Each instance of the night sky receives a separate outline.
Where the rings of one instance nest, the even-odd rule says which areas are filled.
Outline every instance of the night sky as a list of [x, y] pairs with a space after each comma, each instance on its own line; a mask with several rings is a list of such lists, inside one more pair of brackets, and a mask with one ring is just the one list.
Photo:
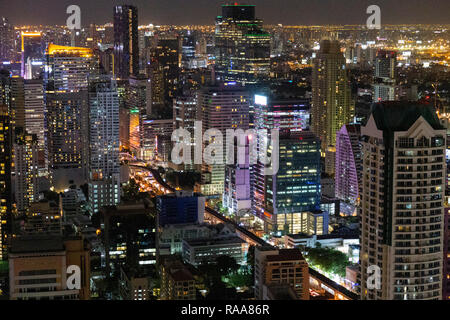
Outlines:
[[[117, 4], [132, 4], [138, 6], [139, 18], [139, 24], [214, 24], [214, 17], [220, 13], [220, 4], [235, 2], [233, 1], [209, 0], [141, 0], [118, 1], [110, 0], [0, 0], [0, 16], [5, 16], [14, 24], [35, 24], [60, 25], [64, 24], [67, 18], [66, 9], [68, 5], [75, 4], [80, 5], [82, 24], [85, 26], [92, 22], [101, 23], [112, 22], [112, 7]], [[275, 0], [254, 0], [239, 3], [255, 4], [258, 17], [264, 19], [264, 23], [271, 24], [282, 23], [286, 25], [356, 24], [364, 24], [368, 16], [365, 12], [368, 5], [376, 4], [381, 7], [382, 23], [391, 24], [450, 23], [450, 0]]]

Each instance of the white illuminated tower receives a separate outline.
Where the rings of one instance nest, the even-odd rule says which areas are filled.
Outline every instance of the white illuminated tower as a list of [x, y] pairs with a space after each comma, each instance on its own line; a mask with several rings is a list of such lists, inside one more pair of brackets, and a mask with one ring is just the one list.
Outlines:
[[89, 91], [89, 99], [90, 109], [89, 118], [90, 146], [89, 169], [89, 200], [91, 213], [97, 212], [101, 207], [115, 205], [120, 202], [120, 189], [119, 136], [119, 100], [117, 90], [117, 86], [115, 80], [104, 78], [92, 82]]

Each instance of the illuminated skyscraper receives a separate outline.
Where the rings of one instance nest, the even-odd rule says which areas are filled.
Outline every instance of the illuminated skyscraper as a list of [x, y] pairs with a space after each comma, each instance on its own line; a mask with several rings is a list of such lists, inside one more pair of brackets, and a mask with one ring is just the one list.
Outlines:
[[9, 61], [15, 59], [14, 40], [14, 27], [10, 23], [5, 17], [0, 17], [0, 61]]
[[[259, 160], [252, 168], [251, 180], [252, 188], [252, 205], [253, 213], [264, 222], [265, 228], [268, 232], [299, 232], [301, 220], [304, 212], [317, 210], [320, 199], [320, 143], [317, 137], [307, 130], [309, 126], [309, 101], [305, 99], [283, 99], [275, 95], [256, 94], [254, 98], [254, 129], [259, 130], [267, 130], [268, 134], [273, 129], [279, 129], [279, 166], [278, 173], [274, 175], [264, 175], [264, 166]], [[258, 147], [264, 141], [258, 136]]]
[[345, 201], [353, 205], [357, 204], [359, 200], [359, 184], [361, 172], [361, 150], [359, 141], [360, 133], [360, 124], [351, 124], [349, 125], [345, 125], [338, 131], [336, 139], [335, 179], [335, 193], [336, 197]]
[[7, 106], [0, 103], [0, 261], [6, 259], [7, 249], [7, 243], [8, 235], [11, 231], [12, 215], [11, 217], [12, 201], [11, 178], [11, 164], [12, 160], [11, 147], [11, 137], [10, 114]]
[[[197, 119], [202, 121], [202, 134], [209, 129], [213, 129], [220, 130], [223, 136], [223, 142], [226, 142], [225, 135], [227, 129], [241, 129], [245, 131], [249, 128], [249, 120], [250, 92], [245, 88], [232, 82], [220, 84], [213, 86], [205, 87], [198, 91], [197, 106]], [[224, 190], [225, 165], [226, 155], [224, 151], [222, 164], [206, 164], [213, 159], [203, 161], [201, 187], [197, 191], [206, 195], [222, 195]], [[207, 141], [203, 141], [203, 149], [215, 140], [213, 136]]]
[[21, 40], [22, 44], [21, 49], [22, 55], [21, 64], [21, 76], [27, 79], [31, 79], [38, 78], [43, 69], [44, 63], [44, 52], [41, 33], [39, 32], [21, 32]]
[[88, 79], [96, 74], [97, 68], [92, 49], [79, 47], [71, 47], [49, 44], [46, 52], [47, 62], [45, 75], [47, 110], [47, 133], [48, 156], [50, 175], [53, 187], [58, 191], [63, 191], [73, 184], [81, 185], [87, 182], [87, 172], [89, 141], [88, 130]]
[[215, 42], [216, 54], [216, 68], [217, 74], [222, 80], [229, 81], [236, 81], [244, 83], [255, 83], [269, 79], [270, 61], [270, 36], [262, 27], [263, 21], [255, 17], [255, 5], [222, 5], [222, 15], [216, 18]]
[[176, 94], [181, 64], [181, 53], [180, 38], [173, 36], [167, 36], [158, 38], [156, 47], [151, 49], [149, 72], [152, 83], [152, 95], [155, 97], [154, 104], [161, 104], [160, 98], [162, 95], [163, 101], [161, 102], [168, 106], [172, 107], [172, 101]]
[[38, 170], [38, 141], [36, 135], [31, 135], [26, 133], [20, 128], [16, 128], [15, 139], [13, 147], [14, 151], [15, 193], [15, 201], [17, 206], [17, 210], [21, 213], [25, 213], [32, 202], [38, 201], [39, 197]]
[[374, 92], [373, 101], [376, 102], [393, 100], [397, 100], [396, 97], [396, 90], [395, 86], [396, 82], [396, 52], [392, 51], [385, 51], [381, 50], [377, 52], [375, 61], [374, 80]]
[[120, 79], [125, 79], [132, 75], [138, 75], [139, 71], [139, 60], [138, 17], [138, 11], [136, 7], [128, 5], [114, 6], [114, 76]]
[[88, 77], [97, 71], [97, 66], [94, 58], [92, 49], [88, 48], [62, 46], [51, 44], [50, 43], [45, 54], [47, 56], [45, 77], [47, 93], [50, 93], [54, 91], [63, 92], [75, 92], [88, 88]]
[[351, 98], [351, 92], [347, 75], [346, 65], [346, 61], [340, 49], [339, 42], [327, 40], [323, 40], [320, 46], [320, 50], [313, 62], [312, 81], [311, 129], [321, 140], [321, 150], [323, 155], [329, 146], [335, 146], [336, 140], [336, 133], [342, 126], [351, 122], [354, 114], [354, 104]]
[[48, 137], [48, 146], [49, 168], [51, 176], [52, 184], [57, 191], [62, 191], [68, 188], [72, 184], [80, 185], [87, 182], [87, 170], [89, 141], [88, 120], [89, 114], [87, 89], [79, 92], [57, 93], [47, 94], [47, 115]]
[[97, 212], [102, 206], [114, 206], [120, 202], [120, 174], [119, 151], [119, 101], [117, 92], [116, 81], [105, 78], [93, 82], [90, 86], [89, 97], [90, 107], [89, 128], [90, 133], [89, 182], [89, 195], [90, 209], [92, 214]]
[[[361, 228], [360, 233], [360, 269], [361, 299], [404, 300], [437, 300], [442, 298], [442, 289], [444, 222], [445, 168], [446, 131], [439, 122], [432, 105], [394, 102], [384, 102], [373, 105], [371, 114], [366, 126], [361, 128], [362, 142], [362, 160], [363, 170], [360, 197]], [[376, 287], [376, 270], [380, 271], [379, 288]]]

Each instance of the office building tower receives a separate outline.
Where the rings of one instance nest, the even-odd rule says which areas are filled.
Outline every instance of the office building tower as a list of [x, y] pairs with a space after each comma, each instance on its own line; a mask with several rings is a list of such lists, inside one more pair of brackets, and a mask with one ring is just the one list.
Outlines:
[[348, 124], [350, 125], [345, 125], [337, 132], [336, 141], [335, 177], [335, 196], [340, 199], [353, 205], [357, 205], [359, 202], [359, 185], [362, 172], [360, 137], [360, 124]]
[[128, 5], [114, 6], [114, 74], [117, 79], [126, 79], [131, 75], [138, 75], [139, 71], [139, 56], [138, 33], [138, 11], [136, 7]]
[[376, 55], [375, 61], [374, 78], [374, 90], [373, 101], [376, 102], [393, 100], [397, 100], [396, 97], [396, 52], [390, 51], [379, 50]]
[[[90, 299], [90, 247], [80, 238], [75, 237], [67, 239], [64, 239], [59, 236], [51, 235], [32, 235], [17, 237], [13, 239], [9, 256], [9, 265], [10, 277], [9, 281], [10, 297], [11, 300], [86, 300]], [[74, 273], [72, 266], [77, 266], [80, 270], [80, 288], [71, 288], [74, 281], [68, 278]]]
[[270, 62], [270, 46], [271, 36], [262, 27], [263, 21], [255, 17], [255, 5], [222, 5], [222, 15], [216, 18], [215, 40], [216, 58], [216, 63], [215, 63], [217, 75], [221, 80], [228, 81], [237, 81], [243, 83], [256, 83], [268, 80], [269, 76]]
[[[174, 100], [173, 107], [173, 128], [174, 130], [183, 128], [189, 132], [191, 136], [190, 142], [187, 142], [191, 149], [191, 155], [196, 144], [194, 131], [197, 114], [197, 96], [195, 93], [189, 94], [178, 95]], [[178, 166], [172, 163], [169, 164], [181, 170], [193, 170], [197, 167], [193, 164], [182, 164]]]
[[97, 61], [94, 59], [93, 50], [89, 48], [64, 46], [49, 44], [46, 51], [46, 64], [45, 81], [47, 93], [76, 92], [88, 88], [88, 77], [97, 73], [98, 69]]
[[[150, 58], [150, 75], [152, 82], [152, 91], [154, 91], [155, 99], [154, 104], [158, 104], [160, 99], [159, 95], [163, 95], [163, 103], [168, 107], [172, 108], [172, 102], [176, 95], [178, 90], [178, 86], [182, 55], [181, 52], [180, 38], [175, 36], [165, 36], [163, 37], [159, 37], [157, 41], [157, 45], [151, 49]], [[162, 93], [158, 92], [162, 89]]]
[[9, 235], [11, 233], [12, 215], [12, 209], [11, 170], [12, 156], [10, 114], [7, 106], [0, 103], [0, 261], [5, 260], [7, 256], [7, 252]]
[[90, 149], [89, 156], [89, 198], [91, 214], [96, 213], [102, 206], [112, 206], [120, 203], [120, 189], [119, 136], [119, 103], [116, 81], [109, 78], [91, 82], [89, 93], [89, 135], [90, 141], [89, 145]]
[[9, 22], [7, 18], [3, 17], [0, 17], [0, 61], [12, 61], [15, 57], [14, 31], [14, 26]]
[[275, 128], [281, 132], [279, 133], [304, 131], [309, 129], [310, 117], [310, 99], [304, 98], [286, 98], [280, 93], [259, 93], [254, 96], [254, 127], [258, 129], [265, 129], [269, 130]]
[[[434, 109], [431, 105], [402, 102], [383, 102], [372, 105], [372, 111], [366, 126], [361, 128], [362, 142], [362, 175], [360, 197], [360, 215], [361, 219], [360, 242], [361, 246], [360, 255], [361, 299], [406, 300], [426, 300], [442, 298], [442, 288], [444, 221], [445, 163], [446, 131], [440, 124]], [[376, 275], [378, 270], [380, 275], [378, 282]]]
[[261, 300], [266, 297], [274, 286], [283, 285], [288, 285], [294, 291], [296, 300], [309, 300], [309, 268], [307, 263], [299, 249], [277, 249], [269, 247], [255, 247], [255, 298]]
[[157, 218], [159, 226], [178, 224], [195, 223], [202, 223], [204, 218], [205, 204], [205, 197], [200, 194], [186, 191], [176, 191], [175, 194], [169, 194], [157, 197], [156, 206], [158, 214]]
[[[202, 136], [208, 129], [215, 129], [220, 131], [223, 137], [224, 146], [226, 143], [226, 130], [232, 129], [235, 130], [240, 129], [245, 132], [249, 127], [249, 110], [251, 97], [249, 91], [244, 87], [238, 85], [233, 82], [226, 82], [216, 85], [205, 87], [198, 91], [197, 100], [198, 104], [197, 109], [197, 120], [202, 121]], [[208, 195], [222, 195], [224, 190], [226, 153], [224, 148], [222, 163], [208, 164], [213, 159], [203, 160], [201, 184], [197, 185], [197, 190], [203, 194]], [[214, 142], [214, 136], [207, 141], [203, 141], [203, 151], [209, 144]]]
[[44, 54], [43, 41], [42, 36], [40, 32], [25, 32], [21, 31], [21, 51], [22, 55], [21, 60], [21, 76], [26, 79], [35, 79], [40, 77], [43, 70], [44, 62]]
[[277, 173], [272, 175], [264, 175], [264, 165], [258, 162], [254, 169], [253, 186], [253, 206], [254, 214], [263, 221], [265, 231], [278, 234], [297, 233], [302, 231], [302, 217], [305, 212], [315, 211], [319, 210], [321, 191], [320, 178], [321, 174], [320, 165], [320, 141], [313, 133], [307, 131], [280, 135], [279, 142], [279, 168]]
[[146, 115], [152, 115], [151, 92], [151, 81], [147, 77], [143, 75], [137, 76], [130, 76], [128, 81], [129, 81], [125, 91], [125, 106], [130, 110], [139, 110], [139, 114]]
[[47, 94], [47, 117], [48, 137], [47, 135], [48, 146], [49, 168], [52, 184], [56, 191], [63, 191], [69, 188], [71, 184], [81, 185], [87, 183], [87, 174], [89, 147], [89, 132], [88, 127], [89, 117], [88, 94], [87, 90], [83, 90], [78, 92], [55, 93]]
[[182, 40], [182, 64], [184, 68], [189, 68], [193, 59], [195, 59], [196, 47], [196, 38], [195, 34], [191, 31], [187, 30], [185, 34], [183, 35]]
[[354, 115], [354, 103], [351, 97], [351, 92], [347, 75], [346, 62], [341, 50], [338, 41], [323, 40], [320, 45], [320, 49], [313, 61], [312, 80], [311, 130], [321, 139], [321, 149], [323, 156], [329, 146], [335, 146], [336, 140], [336, 133], [342, 126], [351, 122]]
[[250, 161], [250, 152], [249, 147], [250, 143], [249, 139], [254, 139], [254, 137], [243, 137], [243, 139], [236, 138], [234, 144], [234, 153], [237, 159], [235, 164], [227, 164], [225, 168], [225, 180], [222, 207], [227, 208], [229, 215], [242, 216], [251, 212], [251, 207]]
[[44, 99], [44, 85], [42, 79], [35, 79], [29, 80], [19, 77], [13, 77], [11, 81], [11, 105], [13, 112], [13, 126], [27, 134], [36, 136], [37, 140], [39, 175], [40, 177], [46, 176], [48, 171], [46, 157], [45, 121], [45, 111], [46, 111]]
[[21, 213], [25, 213], [32, 202], [38, 201], [39, 197], [39, 189], [38, 178], [39, 174], [38, 169], [38, 141], [36, 135], [29, 135], [19, 128], [16, 128], [15, 140], [13, 145], [14, 155], [15, 189], [15, 199], [17, 210]]

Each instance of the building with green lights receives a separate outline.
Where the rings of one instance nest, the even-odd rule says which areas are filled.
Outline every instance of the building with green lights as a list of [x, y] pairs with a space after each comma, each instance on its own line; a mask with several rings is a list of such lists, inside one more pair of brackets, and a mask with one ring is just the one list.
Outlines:
[[264, 31], [262, 27], [263, 21], [255, 17], [255, 5], [222, 5], [222, 16], [216, 17], [215, 45], [216, 51], [216, 69], [218, 77], [222, 80], [253, 84], [262, 82], [268, 79], [270, 66], [270, 34]]

